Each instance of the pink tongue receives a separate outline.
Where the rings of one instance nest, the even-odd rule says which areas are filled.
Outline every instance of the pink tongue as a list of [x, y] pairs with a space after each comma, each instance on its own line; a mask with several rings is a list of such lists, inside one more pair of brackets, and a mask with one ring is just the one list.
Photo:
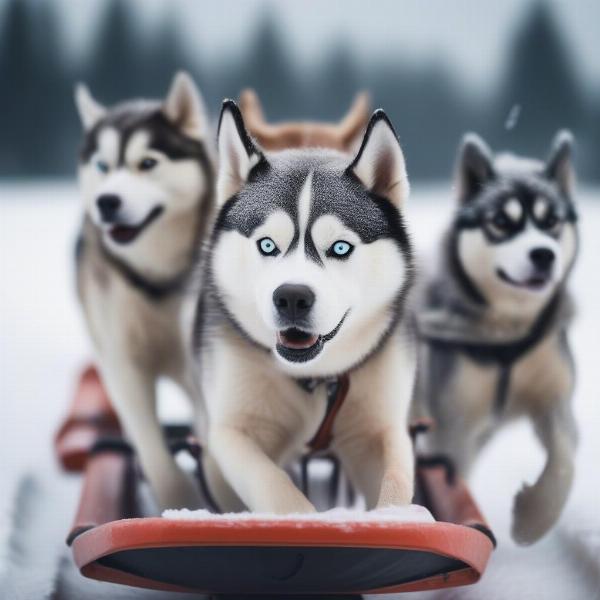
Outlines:
[[298, 339], [296, 336], [291, 336], [289, 337], [285, 335], [285, 332], [278, 332], [277, 337], [279, 343], [284, 346], [288, 348], [295, 349], [305, 349], [310, 347], [314, 345], [318, 340], [318, 336], [316, 335], [309, 336]]

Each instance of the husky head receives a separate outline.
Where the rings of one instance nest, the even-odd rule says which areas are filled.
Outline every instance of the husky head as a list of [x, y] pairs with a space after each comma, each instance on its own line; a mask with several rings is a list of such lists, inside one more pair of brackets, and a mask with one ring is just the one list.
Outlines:
[[505, 154], [494, 158], [486, 144], [476, 135], [470, 134], [465, 137], [460, 151], [457, 170], [459, 205], [455, 222], [452, 251], [467, 286], [480, 301], [517, 315], [538, 310], [549, 299], [564, 280], [574, 262], [577, 246], [576, 215], [573, 196], [572, 136], [567, 132], [560, 132], [555, 138], [550, 155], [546, 163]]
[[297, 376], [319, 376], [340, 373], [361, 362], [381, 344], [400, 316], [402, 300], [411, 280], [412, 259], [409, 242], [400, 211], [409, 191], [403, 155], [394, 131], [383, 110], [373, 113], [356, 158], [331, 150], [286, 150], [266, 155], [247, 134], [240, 111], [233, 101], [225, 101], [221, 114], [218, 139], [219, 163], [217, 198], [220, 210], [212, 240], [209, 273], [215, 294], [228, 319], [248, 338], [274, 355], [283, 370]]
[[75, 100], [84, 129], [84, 141], [80, 152], [79, 177], [87, 214], [101, 233], [103, 244], [110, 253], [133, 266], [146, 262], [160, 262], [160, 253], [165, 251], [165, 237], [178, 228], [184, 238], [185, 228], [172, 226], [186, 221], [194, 227], [200, 204], [207, 202], [213, 186], [211, 165], [205, 141], [209, 136], [208, 122], [201, 98], [188, 74], [180, 73], [175, 76], [164, 102], [128, 101], [108, 109], [96, 102], [86, 87], [80, 84], [76, 87]]

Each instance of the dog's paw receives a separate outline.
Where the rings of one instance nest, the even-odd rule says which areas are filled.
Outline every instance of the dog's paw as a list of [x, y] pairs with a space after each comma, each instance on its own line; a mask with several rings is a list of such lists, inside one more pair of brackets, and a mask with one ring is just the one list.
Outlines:
[[379, 497], [375, 508], [380, 509], [410, 505], [414, 494], [414, 486], [410, 478], [399, 475], [384, 477], [381, 488]]
[[271, 502], [269, 507], [264, 512], [276, 514], [308, 514], [317, 512], [313, 504], [302, 494], [299, 491], [298, 494], [291, 495], [287, 495]]
[[530, 545], [538, 541], [552, 526], [556, 520], [555, 512], [549, 504], [544, 502], [544, 498], [540, 497], [539, 490], [534, 486], [524, 484], [520, 492], [516, 495], [513, 508], [513, 521], [511, 534], [516, 543], [523, 545]]

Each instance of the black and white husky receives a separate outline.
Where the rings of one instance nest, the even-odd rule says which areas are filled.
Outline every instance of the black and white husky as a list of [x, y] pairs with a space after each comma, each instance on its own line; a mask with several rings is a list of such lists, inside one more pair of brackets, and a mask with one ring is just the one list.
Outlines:
[[207, 142], [210, 138], [209, 123], [196, 87], [186, 73], [176, 75], [164, 102], [136, 101], [126, 102], [109, 109], [98, 104], [84, 86], [77, 86], [76, 102], [85, 132], [79, 163], [79, 180], [85, 206], [85, 215], [78, 253], [78, 289], [88, 326], [95, 345], [101, 374], [118, 415], [139, 455], [143, 469], [161, 507], [198, 506], [199, 498], [195, 485], [179, 470], [166, 446], [156, 414], [155, 387], [158, 377], [165, 376], [175, 379], [193, 398], [197, 396], [195, 381], [189, 374], [190, 320], [193, 316], [193, 298], [186, 290], [196, 258], [197, 249], [209, 222], [214, 193], [214, 171]]
[[501, 425], [521, 415], [530, 418], [548, 457], [544, 469], [534, 486], [525, 486], [515, 499], [513, 537], [522, 544], [535, 542], [557, 521], [566, 500], [573, 480], [576, 431], [571, 405], [574, 371], [566, 336], [571, 313], [566, 284], [577, 254], [578, 238], [574, 200], [571, 135], [565, 132], [558, 134], [547, 163], [505, 155], [494, 158], [485, 143], [475, 135], [466, 136], [458, 160], [458, 208], [442, 248], [438, 272], [427, 280], [424, 298], [418, 309], [417, 322], [424, 346], [417, 387], [417, 409], [428, 413], [436, 420], [429, 450], [449, 456], [460, 473], [467, 474], [481, 447]]
[[288, 150], [266, 154], [249, 138], [236, 103], [225, 101], [221, 114], [218, 139], [219, 167], [217, 182], [218, 215], [210, 244], [203, 294], [199, 303], [195, 334], [207, 415], [204, 432], [208, 453], [205, 465], [208, 482], [221, 508], [286, 513], [314, 511], [314, 507], [292, 482], [282, 467], [305, 449], [327, 410], [326, 378], [349, 373], [349, 393], [334, 423], [332, 449], [339, 457], [356, 487], [364, 494], [369, 507], [407, 504], [413, 496], [413, 453], [407, 430], [407, 415], [414, 382], [416, 352], [402, 312], [412, 279], [412, 257], [402, 213], [409, 190], [403, 155], [392, 126], [381, 110], [372, 116], [357, 156], [353, 157], [331, 150]]

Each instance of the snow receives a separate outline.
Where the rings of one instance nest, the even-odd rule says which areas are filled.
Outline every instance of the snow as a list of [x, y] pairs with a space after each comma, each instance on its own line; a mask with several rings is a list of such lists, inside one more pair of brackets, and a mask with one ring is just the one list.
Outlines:
[[252, 513], [248, 512], [216, 514], [205, 510], [173, 509], [165, 510], [162, 515], [165, 519], [207, 522], [215, 522], [235, 526], [240, 523], [251, 523], [257, 525], [267, 525], [273, 522], [294, 522], [300, 527], [304, 524], [311, 524], [318, 523], [350, 526], [354, 524], [367, 523], [384, 527], [391, 524], [408, 523], [430, 523], [435, 521], [427, 509], [418, 505], [410, 505], [405, 507], [391, 507], [368, 511], [339, 508], [317, 513], [284, 515], [269, 513]]
[[[51, 438], [68, 405], [77, 373], [91, 353], [75, 298], [72, 268], [72, 251], [80, 210], [74, 183], [50, 182], [43, 184], [0, 184], [0, 437], [0, 595], [11, 599], [48, 598], [186, 598], [190, 596], [129, 590], [116, 586], [81, 580], [63, 543], [75, 512], [80, 478], [61, 474], [54, 462]], [[582, 252], [572, 280], [580, 314], [570, 334], [579, 372], [574, 406], [581, 433], [574, 489], [558, 526], [539, 543], [526, 549], [514, 545], [509, 535], [512, 499], [524, 481], [533, 482], [543, 465], [543, 455], [528, 423], [519, 423], [501, 432], [484, 453], [473, 475], [471, 488], [500, 543], [481, 582], [475, 586], [412, 595], [416, 598], [504, 599], [523, 598], [592, 598], [600, 596], [600, 511], [597, 504], [600, 492], [600, 417], [598, 355], [600, 328], [600, 195], [597, 190], [583, 190], [581, 196]], [[418, 247], [430, 246], [449, 216], [451, 189], [421, 187], [415, 183], [406, 213]], [[163, 396], [174, 397], [172, 387]]]

